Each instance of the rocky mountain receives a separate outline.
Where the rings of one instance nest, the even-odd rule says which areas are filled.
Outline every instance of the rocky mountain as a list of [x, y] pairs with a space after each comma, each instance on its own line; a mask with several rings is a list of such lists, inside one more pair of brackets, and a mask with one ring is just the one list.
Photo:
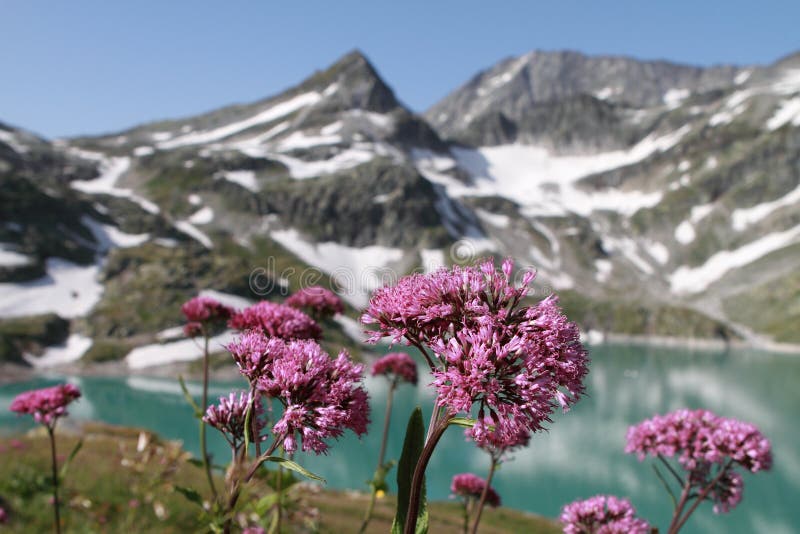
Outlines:
[[800, 342], [799, 320], [800, 196], [800, 54], [768, 66], [703, 68], [614, 57], [591, 57], [573, 52], [535, 52], [504, 61], [479, 74], [421, 116], [407, 110], [362, 53], [354, 52], [283, 93], [252, 104], [231, 106], [195, 117], [148, 124], [114, 134], [51, 142], [0, 123], [0, 328], [0, 358], [44, 365], [72, 360], [97, 361], [124, 358], [134, 368], [159, 359], [188, 359], [190, 350], [175, 339], [181, 301], [203, 289], [240, 306], [248, 298], [271, 298], [310, 283], [332, 284], [351, 305], [349, 316], [330, 326], [337, 341], [359, 336], [353, 320], [372, 288], [401, 274], [490, 254], [512, 256], [538, 270], [537, 292], [558, 291], [566, 308], [588, 332], [697, 337], [739, 338], [756, 344]]

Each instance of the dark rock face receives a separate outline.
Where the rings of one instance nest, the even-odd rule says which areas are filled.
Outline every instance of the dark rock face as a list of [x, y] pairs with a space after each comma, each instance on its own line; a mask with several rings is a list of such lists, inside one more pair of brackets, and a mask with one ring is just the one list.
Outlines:
[[276, 213], [286, 224], [303, 230], [320, 242], [333, 241], [357, 247], [376, 244], [394, 247], [429, 247], [443, 246], [447, 240], [436, 205], [437, 195], [432, 185], [418, 174], [413, 167], [393, 165], [388, 162], [376, 161], [333, 176], [301, 181], [290, 181], [271, 187], [259, 197], [265, 214]]

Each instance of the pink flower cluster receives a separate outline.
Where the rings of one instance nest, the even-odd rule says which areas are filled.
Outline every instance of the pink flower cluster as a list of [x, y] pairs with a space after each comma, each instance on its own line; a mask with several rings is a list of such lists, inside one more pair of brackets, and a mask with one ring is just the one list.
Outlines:
[[416, 363], [408, 354], [401, 352], [394, 352], [385, 355], [374, 362], [371, 369], [372, 376], [383, 375], [392, 378], [396, 377], [398, 379], [416, 385], [418, 380], [417, 369]]
[[[715, 503], [714, 512], [727, 512], [740, 502], [743, 482], [739, 474], [730, 470], [734, 463], [753, 473], [772, 468], [771, 444], [754, 425], [733, 419], [721, 417], [707, 410], [695, 410], [682, 409], [663, 415], [656, 416], [629, 428], [625, 453], [636, 453], [641, 461], [646, 455], [668, 457], [677, 456], [679, 464], [688, 472], [693, 486], [700, 488], [708, 486], [722, 469], [726, 470], [712, 490], [710, 496]], [[711, 469], [715, 463], [718, 467], [717, 472]]]
[[228, 323], [230, 327], [239, 330], [258, 330], [268, 337], [287, 340], [294, 339], [320, 339], [322, 335], [321, 329], [313, 319], [304, 313], [292, 307], [267, 301], [262, 301], [234, 314]]
[[625, 453], [636, 453], [641, 460], [647, 455], [671, 457], [677, 455], [679, 463], [687, 470], [691, 471], [710, 463], [722, 464], [730, 459], [752, 473], [771, 468], [772, 463], [771, 444], [754, 425], [732, 419], [721, 417], [707, 410], [693, 410], [681, 409], [665, 415], [656, 416], [630, 428], [628, 432]]
[[637, 517], [635, 510], [628, 500], [609, 495], [598, 495], [588, 499], [574, 502], [564, 506], [560, 517], [564, 534], [646, 534], [651, 530], [648, 522]]
[[287, 346], [284, 340], [277, 338], [267, 338], [261, 330], [251, 330], [244, 333], [226, 347], [231, 354], [242, 375], [246, 377], [251, 385], [255, 385], [256, 381], [267, 372], [274, 359], [284, 356], [287, 351]]
[[[218, 405], [210, 405], [202, 419], [207, 423], [221, 432], [229, 443], [236, 448], [243, 443], [245, 434], [245, 420], [248, 406], [252, 398], [251, 393], [239, 392], [238, 397], [233, 391], [226, 397], [220, 397]], [[251, 418], [255, 426], [255, 435], [251, 437], [250, 441], [263, 441], [267, 437], [261, 435], [264, 423], [261, 417], [262, 405], [260, 399], [255, 399], [253, 406], [254, 411]]]
[[301, 289], [287, 298], [285, 304], [292, 307], [303, 310], [317, 318], [327, 318], [344, 312], [343, 302], [336, 294], [329, 290], [319, 286], [312, 286]]
[[182, 305], [181, 310], [188, 322], [184, 327], [184, 333], [189, 337], [193, 337], [204, 334], [204, 327], [213, 326], [219, 324], [223, 324], [233, 315], [233, 309], [220, 303], [211, 297], [198, 296], [191, 299]]
[[469, 439], [473, 440], [479, 447], [489, 453], [494, 460], [499, 460], [507, 454], [519, 448], [527, 446], [530, 440], [530, 433], [527, 428], [516, 425], [495, 425], [491, 418], [485, 418], [481, 425], [474, 426], [465, 430], [465, 436]]
[[369, 341], [374, 342], [387, 335], [395, 342], [404, 337], [409, 344], [430, 346], [437, 359], [432, 368], [439, 403], [454, 412], [477, 413], [478, 421], [472, 434], [480, 441], [486, 431], [485, 422], [488, 416], [500, 430], [498, 436], [519, 436], [524, 431], [534, 432], [541, 429], [557, 403], [565, 410], [579, 399], [584, 390], [583, 379], [588, 370], [588, 357], [580, 342], [577, 326], [563, 315], [553, 295], [530, 307], [520, 306], [534, 274], [526, 272], [519, 288], [512, 283], [513, 262], [507, 258], [498, 272], [492, 259], [473, 267], [454, 266], [451, 270], [442, 269], [427, 275], [417, 274], [402, 278], [397, 285], [376, 291], [361, 321], [367, 325], [377, 325], [378, 329], [370, 332]]
[[[455, 496], [460, 496], [466, 498], [480, 499], [486, 485], [486, 480], [472, 473], [463, 473], [453, 476], [451, 483], [451, 493]], [[491, 486], [487, 493], [486, 503], [493, 507], [498, 507], [501, 503], [500, 496]]]
[[55, 425], [56, 420], [60, 417], [68, 415], [66, 408], [73, 401], [81, 396], [80, 390], [72, 384], [62, 384], [56, 386], [28, 391], [17, 395], [13, 400], [10, 406], [10, 410], [17, 413], [33, 415], [35, 421], [51, 428]]
[[308, 340], [293, 340], [285, 343], [280, 355], [276, 355], [267, 371], [257, 378], [256, 385], [258, 391], [268, 397], [277, 399], [284, 405], [284, 413], [272, 429], [275, 434], [284, 437], [283, 445], [286, 452], [294, 452], [297, 448], [297, 434], [302, 438], [302, 450], [323, 453], [327, 451], [326, 438], [341, 436], [346, 428], [360, 436], [366, 433], [369, 420], [368, 394], [361, 384], [363, 366], [353, 363], [346, 351], [342, 351], [336, 359], [332, 359], [316, 342]]

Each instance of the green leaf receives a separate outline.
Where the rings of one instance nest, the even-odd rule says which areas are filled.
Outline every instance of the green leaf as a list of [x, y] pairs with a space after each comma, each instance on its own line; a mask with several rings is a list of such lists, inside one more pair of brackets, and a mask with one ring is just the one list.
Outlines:
[[183, 378], [182, 375], [179, 375], [179, 381], [182, 392], [184, 397], [194, 410], [196, 418], [202, 418], [203, 412], [190, 394]]
[[283, 467], [299, 473], [308, 478], [326, 483], [325, 479], [307, 470], [295, 462], [278, 456], [268, 456], [263, 460], [277, 463]]
[[202, 498], [198, 492], [194, 489], [182, 486], [176, 485], [175, 484], [174, 489], [180, 493], [189, 501], [196, 504], [202, 508], [203, 508], [203, 502]]
[[265, 516], [269, 510], [273, 508], [278, 501], [279, 495], [276, 493], [270, 493], [260, 499], [255, 503], [253, 508], [255, 513], [260, 516]]
[[449, 420], [448, 424], [460, 426], [466, 428], [472, 428], [477, 421], [475, 419], [459, 417], [454, 417]]
[[76, 444], [67, 458], [63, 464], [59, 472], [59, 478], [62, 479], [65, 477], [69, 467], [71, 463], [83, 445], [83, 441], [81, 438]]
[[259, 478], [264, 480], [271, 489], [276, 490], [279, 486], [283, 492], [284, 492], [302, 480], [295, 476], [292, 471], [279, 469], [272, 470], [267, 468], [266, 466], [262, 466], [261, 472], [258, 472]]
[[[398, 464], [397, 477], [398, 496], [397, 501], [397, 510], [391, 530], [391, 534], [402, 534], [407, 517], [414, 470], [424, 447], [425, 435], [425, 429], [421, 410], [418, 406], [412, 413], [408, 423], [401, 456]], [[423, 479], [416, 532], [422, 534], [426, 533], [428, 528], [428, 512], [426, 498], [425, 482]]]

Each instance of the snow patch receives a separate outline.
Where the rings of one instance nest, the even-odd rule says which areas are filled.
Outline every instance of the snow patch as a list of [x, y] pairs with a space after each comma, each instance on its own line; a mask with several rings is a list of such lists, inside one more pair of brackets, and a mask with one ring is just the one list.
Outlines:
[[253, 301], [241, 296], [209, 289], [205, 289], [200, 292], [199, 296], [213, 298], [222, 304], [238, 310], [246, 308], [252, 305]]
[[252, 192], [260, 192], [260, 187], [255, 172], [251, 170], [238, 170], [236, 171], [225, 171], [215, 175], [215, 179], [223, 179], [235, 183]]
[[403, 250], [374, 245], [361, 248], [351, 247], [333, 242], [314, 243], [306, 241], [296, 229], [271, 231], [270, 235], [273, 239], [306, 263], [327, 273], [342, 286], [342, 297], [356, 307], [363, 307], [367, 305], [369, 292], [383, 285], [386, 275], [396, 278], [398, 274], [387, 268], [390, 264], [403, 258]]
[[49, 367], [73, 362], [80, 359], [92, 345], [94, 341], [90, 338], [79, 334], [71, 334], [64, 344], [47, 347], [41, 356], [36, 356], [28, 354], [24, 354], [24, 359], [34, 367], [40, 368], [45, 367]]
[[150, 146], [138, 146], [133, 151], [133, 155], [138, 157], [142, 157], [146, 156], [151, 155], [155, 152], [154, 148]]
[[178, 221], [173, 224], [178, 230], [199, 242], [206, 248], [213, 248], [213, 243], [209, 237], [187, 221]]
[[214, 217], [214, 212], [211, 207], [205, 206], [190, 216], [188, 220], [191, 224], [200, 225], [208, 224], [213, 221]]
[[734, 230], [741, 231], [745, 229], [749, 226], [765, 218], [778, 209], [796, 204], [800, 201], [800, 185], [784, 196], [773, 201], [765, 202], [749, 208], [740, 208], [735, 210], [732, 214], [732, 226]]
[[323, 98], [319, 92], [306, 92], [279, 103], [272, 105], [253, 116], [215, 129], [199, 132], [193, 132], [158, 144], [158, 148], [169, 149], [190, 145], [206, 143], [217, 141], [241, 132], [257, 125], [271, 122], [305, 107], [310, 106], [318, 102]]
[[771, 118], [767, 121], [766, 125], [769, 130], [775, 130], [783, 126], [788, 123], [790, 123], [794, 126], [800, 126], [800, 97], [795, 97], [784, 101]]
[[14, 250], [13, 246], [5, 243], [0, 243], [0, 267], [17, 267], [31, 264], [33, 259], [26, 255], [20, 253]]
[[672, 290], [677, 293], [697, 293], [703, 291], [713, 283], [717, 281], [729, 271], [745, 266], [772, 252], [788, 246], [800, 236], [800, 225], [785, 231], [768, 234], [737, 249], [720, 251], [711, 256], [704, 264], [698, 267], [681, 266], [669, 277]]
[[598, 259], [594, 261], [596, 273], [595, 271], [595, 279], [600, 283], [606, 283], [608, 280], [613, 269], [613, 265], [612, 262], [606, 259]]
[[0, 317], [13, 317], [42, 314], [53, 312], [65, 318], [81, 317], [87, 314], [99, 300], [103, 291], [103, 286], [98, 281], [99, 269], [98, 265], [81, 266], [60, 258], [48, 258], [45, 263], [47, 275], [37, 280], [15, 284], [9, 283], [0, 283]]
[[494, 227], [503, 228], [508, 228], [510, 224], [510, 217], [506, 215], [493, 213], [482, 209], [476, 209], [476, 213], [480, 219]]
[[669, 251], [665, 245], [659, 242], [647, 240], [644, 244], [648, 254], [660, 264], [663, 265], [667, 263], [669, 259]]
[[[197, 360], [203, 357], [203, 347], [193, 339], [185, 339], [183, 340], [160, 344], [155, 344], [138, 347], [129, 352], [125, 359], [129, 369], [139, 369], [159, 365]], [[220, 335], [210, 338], [210, 350], [215, 351], [232, 342], [237, 332], [227, 331]]]
[[196, 206], [200, 205], [202, 202], [202, 198], [197, 194], [189, 194], [187, 198], [188, 201], [191, 205]]
[[684, 100], [690, 95], [689, 89], [681, 89], [674, 88], [667, 90], [663, 97], [663, 101], [668, 107], [673, 108], [678, 106]]
[[675, 228], [674, 235], [675, 239], [680, 243], [685, 245], [690, 243], [695, 240], [696, 235], [694, 227], [689, 221], [683, 221]]
[[108, 159], [101, 154], [78, 150], [72, 150], [75, 154], [85, 159], [100, 161], [100, 176], [92, 180], [77, 180], [69, 183], [71, 187], [88, 194], [107, 194], [113, 196], [127, 198], [136, 203], [145, 210], [153, 214], [157, 214], [161, 211], [156, 204], [134, 193], [131, 189], [117, 188], [116, 183], [122, 175], [130, 169], [130, 157], [116, 157]]

